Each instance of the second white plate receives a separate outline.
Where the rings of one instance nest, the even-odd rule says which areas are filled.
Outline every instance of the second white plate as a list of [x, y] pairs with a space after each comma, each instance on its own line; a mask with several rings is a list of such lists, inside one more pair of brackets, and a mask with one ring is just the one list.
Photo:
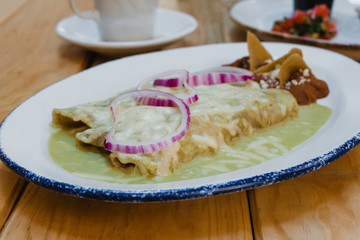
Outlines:
[[293, 0], [274, 0], [270, 1], [266, 0], [243, 0], [233, 6], [230, 11], [230, 15], [233, 21], [243, 27], [257, 33], [263, 40], [278, 41], [286, 41], [311, 45], [329, 49], [339, 52], [359, 61], [360, 59], [360, 21], [355, 10], [355, 7], [351, 5], [345, 0], [339, 0], [334, 2], [331, 16], [337, 26], [338, 33], [337, 36], [330, 40], [323, 40], [300, 37], [271, 31], [274, 22], [285, 17], [290, 17], [293, 13]]

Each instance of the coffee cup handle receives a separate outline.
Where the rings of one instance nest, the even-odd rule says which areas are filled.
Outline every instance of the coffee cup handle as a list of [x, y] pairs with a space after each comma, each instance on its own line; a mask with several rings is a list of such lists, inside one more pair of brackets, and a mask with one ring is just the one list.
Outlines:
[[76, 4], [76, 0], [69, 0], [70, 4], [71, 7], [75, 14], [82, 18], [87, 19], [92, 19], [97, 20], [99, 19], [99, 15], [97, 11], [95, 10], [88, 12], [80, 12], [77, 7]]

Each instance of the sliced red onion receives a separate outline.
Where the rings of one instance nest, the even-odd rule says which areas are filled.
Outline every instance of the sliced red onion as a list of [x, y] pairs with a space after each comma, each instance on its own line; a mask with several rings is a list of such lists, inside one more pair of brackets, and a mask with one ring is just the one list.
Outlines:
[[[212, 85], [228, 83], [233, 83], [245, 81], [250, 80], [254, 78], [253, 74], [249, 70], [233, 67], [218, 67], [204, 70], [191, 75], [186, 82], [190, 86], [208, 85]], [[184, 83], [176, 78], [172, 78], [168, 79], [156, 79], [153, 84], [154, 86], [175, 87], [180, 87]]]
[[[190, 112], [189, 108], [184, 101], [171, 94], [155, 90], [135, 90], [130, 92], [125, 93], [111, 100], [110, 105], [111, 112], [113, 117], [114, 123], [108, 134], [106, 135], [104, 143], [104, 148], [109, 151], [114, 152], [119, 152], [129, 154], [146, 154], [154, 152], [159, 151], [172, 145], [177, 141], [184, 137], [184, 136], [189, 129], [190, 119]], [[173, 102], [171, 103], [179, 107], [182, 116], [180, 125], [174, 133], [159, 140], [152, 142], [131, 142], [121, 141], [114, 139], [114, 135], [116, 131], [116, 127], [118, 122], [116, 113], [115, 108], [116, 103], [125, 98], [129, 97], [131, 96], [136, 97], [141, 97], [142, 103], [155, 106], [164, 106], [163, 101], [167, 100]], [[153, 97], [159, 96], [164, 98], [159, 99]]]
[[223, 67], [218, 67], [206, 69], [195, 73], [190, 76], [189, 81], [189, 86], [210, 85], [214, 85], [218, 84], [231, 83], [241, 82], [254, 79], [254, 76], [250, 70], [240, 68], [228, 66], [221, 66]]
[[169, 88], [174, 87], [178, 87], [182, 85], [182, 82], [177, 78], [172, 78], [168, 79], [157, 79], [153, 82], [153, 86], [158, 86], [171, 87]]
[[160, 80], [162, 79], [165, 81], [172, 79], [175, 81], [182, 81], [182, 79], [184, 79], [188, 78], [189, 73], [185, 70], [171, 70], [173, 71], [169, 71], [153, 75], [145, 79], [141, 82], [138, 85], [136, 89], [138, 90], [142, 90], [148, 88], [146, 87], [151, 87], [153, 86], [153, 82], [158, 79]]
[[246, 81], [254, 78], [253, 77], [253, 76], [229, 73], [217, 73], [213, 72], [215, 73], [205, 73], [197, 74], [190, 76], [189, 81], [190, 82], [188, 82], [190, 86], [209, 85], [214, 85], [228, 83], [233, 83]]
[[[186, 90], [190, 93], [189, 97], [182, 99], [185, 103], [190, 105], [198, 100], [198, 96], [196, 92], [196, 90], [189, 86], [188, 82], [189, 76], [189, 72], [185, 70], [174, 70], [155, 75], [148, 78], [143, 81], [137, 86], [137, 90], [143, 90], [146, 86], [147, 84], [151, 86], [155, 86], [178, 87], [185, 87]], [[165, 100], [161, 101], [165, 104], [167, 103], [170, 105], [162, 105], [165, 106], [174, 106], [172, 102], [170, 101], [163, 101]], [[140, 99], [135, 99], [138, 101], [143, 101]], [[156, 82], [160, 85], [155, 85], [155, 81]], [[156, 102], [155, 98], [154, 100], [150, 102]], [[178, 76], [176, 77], [173, 76]]]

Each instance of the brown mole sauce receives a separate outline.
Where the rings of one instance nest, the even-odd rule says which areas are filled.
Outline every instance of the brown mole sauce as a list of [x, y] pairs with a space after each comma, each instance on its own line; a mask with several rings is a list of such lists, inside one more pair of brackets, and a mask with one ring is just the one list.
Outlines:
[[288, 90], [287, 88], [285, 83], [285, 88], [296, 98], [299, 105], [308, 105], [308, 104], [316, 102], [316, 100], [322, 98], [326, 97], [329, 93], [329, 89], [325, 81], [318, 79], [317, 79], [310, 71], [309, 76], [305, 77], [303, 75], [299, 70], [292, 75], [290, 79], [294, 80], [300, 83], [302, 78], [304, 78], [308, 81], [306, 81], [302, 84], [291, 84], [289, 88]]
[[[302, 70], [294, 72], [291, 76], [290, 79], [284, 86], [279, 86], [279, 80], [271, 77], [269, 74], [255, 74], [255, 78], [252, 80], [258, 82], [261, 88], [279, 88], [288, 90], [296, 99], [299, 105], [307, 105], [313, 103], [318, 99], [326, 97], [329, 93], [329, 89], [325, 81], [318, 79], [312, 74], [310, 70]], [[250, 70], [249, 58], [248, 56], [237, 60], [231, 64], [225, 65], [228, 66], [238, 67]]]

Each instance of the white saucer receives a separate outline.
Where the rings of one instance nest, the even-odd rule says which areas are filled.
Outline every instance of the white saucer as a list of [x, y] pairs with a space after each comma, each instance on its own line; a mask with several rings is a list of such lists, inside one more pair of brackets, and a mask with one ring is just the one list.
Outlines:
[[193, 17], [180, 11], [158, 8], [157, 13], [153, 39], [138, 41], [116, 42], [110, 42], [102, 41], [95, 21], [83, 19], [75, 15], [65, 18], [58, 23], [56, 27], [56, 33], [65, 40], [90, 50], [105, 54], [116, 55], [125, 55], [150, 51], [159, 49], [164, 46], [180, 39], [194, 31], [198, 25], [197, 20]]

